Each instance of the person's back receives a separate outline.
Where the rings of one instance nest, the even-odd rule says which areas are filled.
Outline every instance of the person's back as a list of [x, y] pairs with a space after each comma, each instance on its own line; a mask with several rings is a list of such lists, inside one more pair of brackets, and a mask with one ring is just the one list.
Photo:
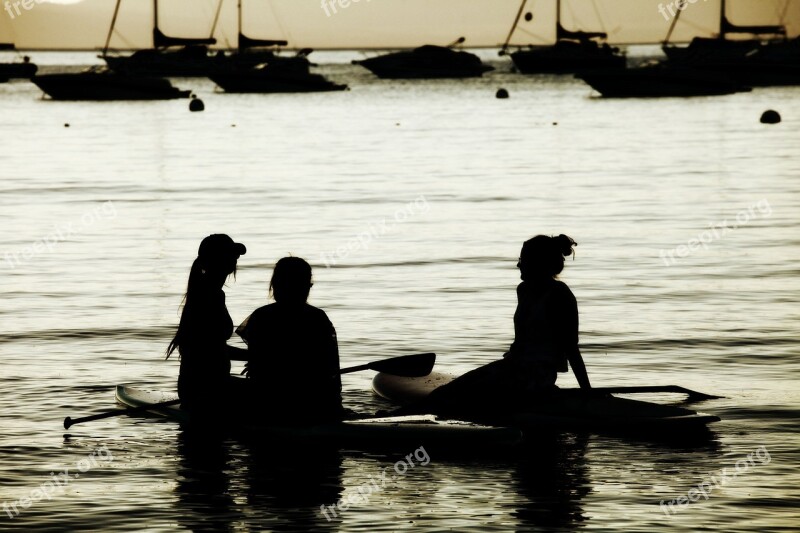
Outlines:
[[182, 318], [182, 339], [178, 349], [181, 356], [181, 375], [185, 377], [190, 375], [218, 376], [227, 377], [230, 371], [230, 362], [226, 355], [226, 345], [233, 332], [233, 322], [226, 308], [224, 292], [219, 288], [210, 286], [202, 280], [191, 300], [187, 300]]
[[300, 258], [284, 258], [276, 265], [270, 288], [277, 302], [255, 310], [239, 333], [248, 345], [248, 374], [258, 403], [266, 409], [266, 416], [272, 419], [284, 419], [300, 423], [340, 416], [342, 410], [338, 347], [335, 330], [324, 311], [306, 303], [311, 284], [311, 268]]
[[535, 282], [525, 281], [519, 284], [517, 290], [518, 304], [514, 317], [515, 339], [505, 357], [517, 357], [535, 359], [548, 362], [559, 372], [567, 372], [567, 359], [565, 346], [577, 345], [578, 317], [577, 301], [568, 286], [559, 280], [550, 278]]

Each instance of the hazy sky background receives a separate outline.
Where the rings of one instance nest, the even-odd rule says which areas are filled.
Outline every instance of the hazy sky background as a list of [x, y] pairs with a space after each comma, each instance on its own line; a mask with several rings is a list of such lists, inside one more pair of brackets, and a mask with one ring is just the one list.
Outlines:
[[[493, 47], [504, 41], [520, 5], [520, 0], [353, 0], [348, 8], [324, 11], [319, 0], [243, 0], [244, 32], [252, 38], [288, 39], [291, 48], [384, 48], [416, 46], [423, 43], [446, 44], [461, 36], [467, 37], [466, 46]], [[116, 0], [40, 0], [29, 11], [21, 8], [21, 15], [0, 11], [0, 41], [16, 43], [18, 48], [61, 48], [94, 49], [102, 47], [108, 31]], [[669, 4], [678, 0], [563, 0], [563, 21], [566, 28], [608, 31], [611, 43], [661, 42], [671, 23], [657, 10], [660, 3]], [[165, 33], [174, 36], [209, 36], [218, 0], [160, 0], [160, 26]], [[791, 35], [800, 35], [800, 0], [728, 0], [728, 18], [736, 24], [786, 24]], [[123, 0], [111, 48], [151, 47], [153, 2], [149, 0]], [[519, 44], [552, 42], [554, 38], [555, 0], [528, 0], [526, 10], [535, 16], [531, 22], [522, 22], [511, 42]], [[683, 13], [672, 40], [687, 40], [696, 35], [709, 35], [718, 29], [720, 0], [695, 0]], [[235, 43], [237, 0], [223, 0], [222, 15], [214, 35], [222, 46]]]

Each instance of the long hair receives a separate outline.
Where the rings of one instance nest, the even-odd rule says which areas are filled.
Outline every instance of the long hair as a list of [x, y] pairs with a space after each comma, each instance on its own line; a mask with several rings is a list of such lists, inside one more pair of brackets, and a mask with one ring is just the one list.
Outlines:
[[[168, 359], [176, 349], [180, 349], [182, 342], [191, 332], [186, 330], [189, 330], [187, 309], [192, 309], [201, 292], [204, 280], [204, 274], [205, 270], [199, 256], [194, 261], [191, 268], [186, 292], [182, 300], [182, 309], [180, 321], [175, 335], [166, 350], [166, 359]], [[235, 280], [236, 274], [236, 267], [235, 265], [232, 274]]]

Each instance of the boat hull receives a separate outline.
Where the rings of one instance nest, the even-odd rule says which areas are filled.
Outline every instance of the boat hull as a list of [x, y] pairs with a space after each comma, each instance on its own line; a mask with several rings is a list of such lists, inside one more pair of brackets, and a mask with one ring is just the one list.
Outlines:
[[336, 84], [317, 74], [272, 74], [253, 71], [243, 71], [239, 72], [219, 73], [208, 77], [227, 93], [299, 93], [344, 91], [348, 89], [347, 85]]
[[470, 53], [456, 51], [446, 48], [427, 45], [411, 51], [397, 52], [353, 62], [366, 68], [381, 79], [435, 79], [480, 77], [485, 73], [495, 69], [483, 64], [477, 56]]
[[26, 79], [33, 77], [36, 73], [38, 69], [37, 65], [30, 63], [0, 63], [0, 78], [6, 80], [15, 78]]
[[584, 43], [561, 42], [552, 46], [534, 46], [511, 53], [511, 58], [516, 68], [523, 74], [568, 74], [590, 69], [624, 69], [626, 65], [626, 57], [616, 52], [614, 48], [599, 45], [592, 41]]
[[611, 98], [717, 96], [749, 91], [749, 88], [725, 75], [693, 69], [650, 67], [642, 67], [615, 71], [589, 71], [578, 73], [576, 77], [583, 80], [604, 97]]
[[215, 59], [204, 46], [189, 46], [174, 50], [147, 49], [137, 51], [129, 56], [101, 56], [111, 70], [119, 73], [138, 76], [175, 77], [204, 77], [214, 71], [215, 65]]
[[105, 72], [100, 73], [92, 72], [70, 74], [51, 74], [34, 77], [30, 80], [54, 100], [169, 100], [189, 97], [190, 91], [179, 90], [171, 85], [168, 80], [157, 78], [140, 78]]

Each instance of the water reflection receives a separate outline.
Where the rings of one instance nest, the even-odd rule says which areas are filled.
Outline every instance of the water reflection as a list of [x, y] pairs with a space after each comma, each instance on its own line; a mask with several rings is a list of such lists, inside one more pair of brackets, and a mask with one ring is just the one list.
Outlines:
[[189, 531], [219, 531], [222, 523], [229, 525], [242, 518], [241, 513], [236, 507], [231, 491], [231, 482], [229, 467], [231, 461], [230, 442], [219, 434], [194, 430], [181, 430], [178, 435], [177, 447], [179, 459], [176, 490], [179, 499], [177, 517], [180, 524]]
[[246, 440], [232, 439], [216, 434], [194, 430], [182, 430], [178, 437], [179, 463], [176, 490], [178, 498], [178, 522], [187, 529], [194, 531], [217, 531], [244, 527], [267, 528], [271, 531], [318, 531], [335, 530], [336, 523], [327, 521], [320, 511], [320, 505], [338, 501], [342, 491], [342, 455], [337, 449], [297, 445], [284, 445], [258, 439]]
[[[334, 531], [338, 523], [328, 521], [320, 511], [320, 507], [338, 501], [343, 490], [342, 475], [342, 456], [338, 449], [320, 446], [279, 444], [254, 440], [247, 443], [249, 459], [246, 478], [246, 498], [248, 507], [254, 510], [268, 510], [264, 519], [269, 521], [269, 530], [274, 531]], [[259, 523], [262, 528], [267, 524]]]
[[511, 476], [523, 504], [511, 514], [518, 519], [517, 531], [528, 531], [555, 528], [575, 529], [581, 526], [586, 519], [581, 501], [591, 492], [586, 456], [589, 434], [569, 434], [543, 433], [521, 451], [516, 459]]

